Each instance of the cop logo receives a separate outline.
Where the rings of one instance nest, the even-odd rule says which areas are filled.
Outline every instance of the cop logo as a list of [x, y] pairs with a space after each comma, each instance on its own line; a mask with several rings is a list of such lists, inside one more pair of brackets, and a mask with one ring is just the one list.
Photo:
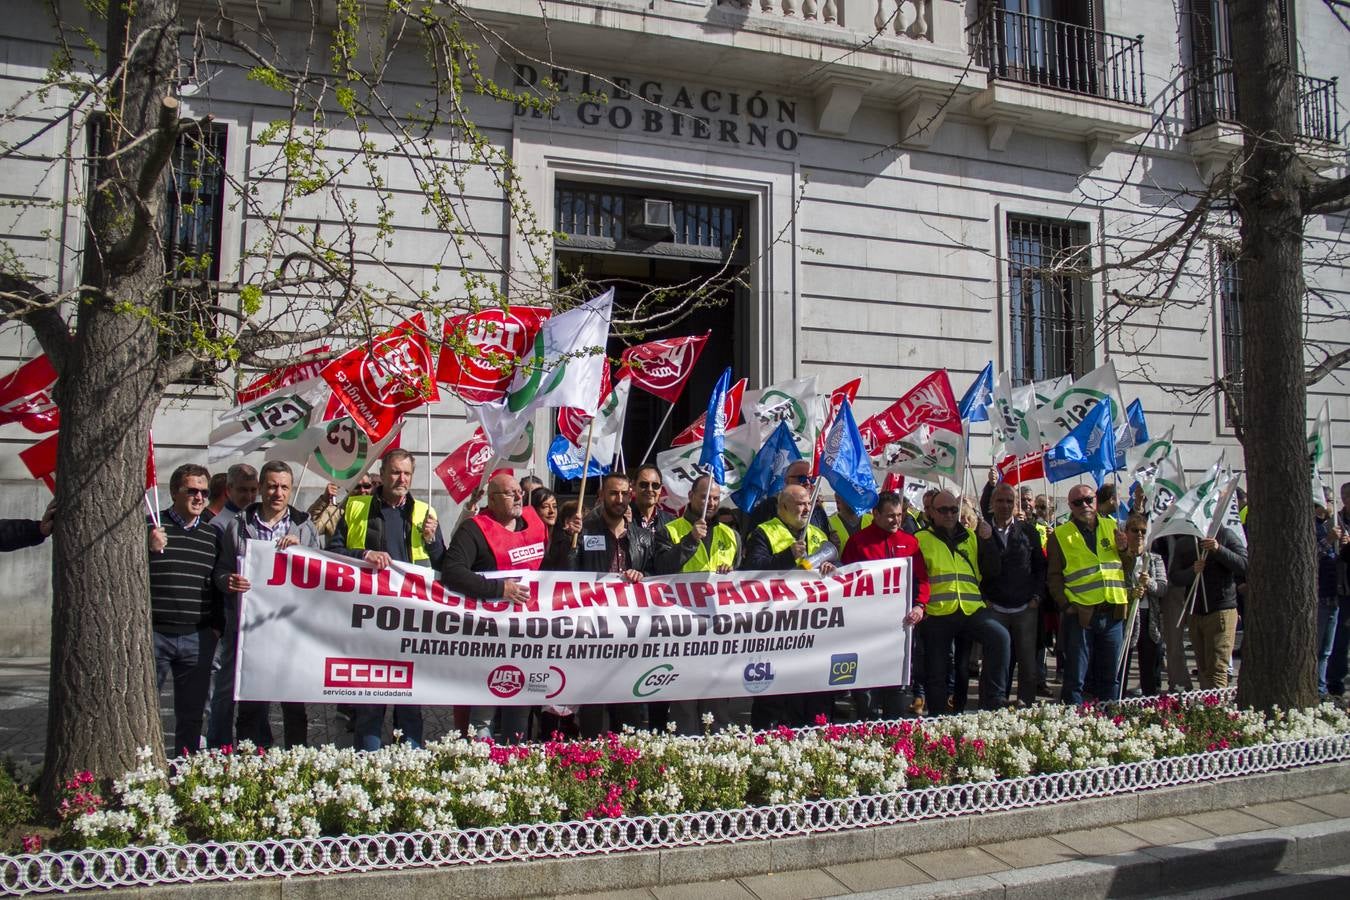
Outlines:
[[854, 653], [832, 654], [828, 682], [829, 686], [837, 686], [856, 683], [858, 660], [858, 654]]
[[759, 693], [768, 690], [775, 678], [771, 663], [767, 661], [754, 661], [746, 664], [743, 670], [742, 679], [745, 690], [750, 693]]
[[511, 665], [504, 665], [496, 668], [488, 675], [487, 687], [494, 696], [505, 699], [515, 696], [524, 688], [525, 682], [524, 673], [518, 667]]

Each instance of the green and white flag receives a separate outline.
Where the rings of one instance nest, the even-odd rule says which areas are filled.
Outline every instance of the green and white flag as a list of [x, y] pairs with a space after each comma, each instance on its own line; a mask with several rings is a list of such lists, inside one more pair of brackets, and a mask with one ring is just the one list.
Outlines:
[[934, 481], [939, 476], [947, 479], [959, 488], [963, 483], [965, 463], [965, 441], [963, 436], [944, 429], [935, 429], [926, 425], [921, 425], [906, 437], [885, 446], [879, 464], [886, 471]]
[[1311, 477], [1311, 489], [1313, 500], [1316, 505], [1325, 505], [1329, 502], [1325, 494], [1325, 482], [1322, 477], [1322, 470], [1331, 471], [1331, 429], [1328, 404], [1324, 402], [1323, 406], [1314, 423], [1313, 428], [1307, 439], [1307, 448]]
[[[279, 440], [266, 454], [268, 460], [279, 459], [298, 463], [315, 472], [327, 481], [337, 483], [344, 493], [369, 469], [398, 438], [404, 423], [402, 418], [380, 442], [374, 443], [349, 415], [310, 426], [293, 440]], [[315, 414], [315, 419], [322, 411], [321, 407]]]
[[1033, 416], [1036, 405], [1036, 385], [1013, 386], [1010, 371], [999, 372], [992, 396], [989, 419], [994, 442], [1003, 448], [996, 458], [1009, 455], [1022, 456], [1042, 450]]
[[757, 428], [758, 447], [767, 441], [780, 422], [786, 422], [792, 433], [798, 449], [807, 460], [813, 458], [816, 435], [824, 423], [824, 406], [817, 390], [817, 376], [811, 375], [804, 378], [781, 382], [762, 389], [746, 391], [742, 406], [746, 420]]
[[1204, 478], [1177, 498], [1162, 514], [1151, 521], [1146, 545], [1161, 537], [1177, 535], [1203, 539], [1216, 533], [1215, 520], [1217, 516], [1221, 523], [1227, 516], [1227, 506], [1231, 505], [1237, 477], [1227, 469], [1222, 452]]
[[[657, 455], [656, 462], [663, 475], [663, 488], [670, 507], [678, 508], [686, 505], [694, 482], [706, 471], [699, 466], [703, 443], [696, 441], [671, 448]], [[756, 424], [748, 423], [725, 431], [722, 454], [726, 481], [722, 486], [722, 496], [726, 498], [739, 487], [761, 444]]]
[[591, 432], [591, 457], [603, 464], [613, 465], [619, 451], [619, 444], [622, 433], [628, 405], [629, 393], [632, 382], [630, 378], [622, 378], [612, 389], [601, 404], [592, 423], [588, 428]]
[[598, 406], [607, 362], [605, 351], [609, 333], [614, 291], [612, 287], [596, 299], [545, 320], [536, 337], [532, 351], [520, 360], [516, 375], [504, 401], [509, 411], [523, 415], [544, 407], [573, 407], [593, 416]]
[[[1112, 404], [1111, 414], [1113, 423], [1124, 423], [1127, 419], [1123, 406], [1114, 362], [1109, 361], [1075, 381], [1064, 385], [1059, 379], [1054, 383], [1045, 385], [1045, 399], [1037, 398], [1038, 404], [1035, 415], [1040, 434], [1039, 440], [1045, 447], [1052, 447], [1082, 421], [1098, 402], [1107, 401]], [[1043, 385], [1037, 384], [1039, 395]]]
[[1145, 513], [1151, 519], [1163, 514], [1186, 490], [1186, 480], [1179, 449], [1173, 439], [1174, 425], [1159, 437], [1129, 449], [1126, 454], [1130, 483], [1137, 482], [1144, 490], [1146, 501]]
[[276, 390], [229, 410], [218, 417], [218, 425], [208, 436], [208, 461], [212, 463], [235, 456], [241, 456], [269, 446], [275, 441], [296, 440], [304, 432], [315, 410], [322, 411], [332, 390], [322, 378], [312, 378]]

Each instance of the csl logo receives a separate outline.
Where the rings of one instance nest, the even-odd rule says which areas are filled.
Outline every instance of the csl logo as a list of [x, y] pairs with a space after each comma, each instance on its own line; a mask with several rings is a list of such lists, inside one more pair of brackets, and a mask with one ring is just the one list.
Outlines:
[[828, 684], [832, 686], [851, 684], [856, 682], [858, 662], [858, 654], [854, 653], [832, 654]]
[[512, 665], [504, 665], [496, 668], [488, 675], [487, 686], [490, 692], [495, 696], [503, 699], [513, 697], [523, 689], [525, 684], [525, 676], [521, 669]]
[[330, 657], [325, 659], [325, 687], [342, 688], [382, 688], [411, 689], [413, 681], [413, 663], [400, 661], [356, 658], [338, 658]]
[[633, 696], [643, 698], [651, 696], [674, 683], [679, 678], [679, 673], [674, 671], [674, 666], [670, 664], [661, 664], [648, 670], [638, 677], [633, 686], [632, 690]]
[[775, 676], [770, 662], [765, 661], [747, 663], [743, 670], [743, 685], [746, 691], [752, 693], [759, 693], [765, 691], [774, 681]]

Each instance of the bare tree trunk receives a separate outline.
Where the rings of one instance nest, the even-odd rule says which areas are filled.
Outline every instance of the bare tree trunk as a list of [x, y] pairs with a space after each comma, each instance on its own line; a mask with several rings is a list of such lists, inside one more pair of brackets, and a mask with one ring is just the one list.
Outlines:
[[1304, 284], [1302, 266], [1303, 227], [1299, 163], [1296, 152], [1296, 77], [1284, 47], [1277, 4], [1256, 0], [1234, 0], [1230, 4], [1236, 94], [1246, 141], [1237, 197], [1242, 222], [1240, 266], [1244, 364], [1243, 389], [1244, 445], [1248, 479], [1250, 549], [1243, 658], [1237, 698], [1242, 705], [1262, 709], [1310, 706], [1317, 701], [1314, 644], [1316, 594], [1309, 471], [1306, 446], [1306, 398], [1303, 341]]
[[155, 690], [145, 520], [141, 489], [150, 426], [161, 396], [159, 314], [166, 270], [158, 226], [165, 193], [162, 173], [177, 137], [176, 104], [168, 99], [177, 62], [177, 3], [170, 0], [138, 0], [136, 4], [108, 3], [108, 66], [115, 72], [128, 46], [136, 48], [108, 97], [105, 150], [128, 147], [139, 135], [152, 136], [114, 159], [99, 160], [100, 189], [90, 204], [83, 274], [86, 290], [76, 314], [75, 334], [61, 347], [48, 348], [61, 370], [55, 396], [61, 413], [56, 492], [58, 511], [54, 531], [51, 675], [45, 768], [40, 795], [49, 809], [59, 801], [60, 784], [74, 772], [88, 769], [101, 777], [117, 777], [136, 765], [136, 749], [149, 745], [161, 759], [164, 745]]

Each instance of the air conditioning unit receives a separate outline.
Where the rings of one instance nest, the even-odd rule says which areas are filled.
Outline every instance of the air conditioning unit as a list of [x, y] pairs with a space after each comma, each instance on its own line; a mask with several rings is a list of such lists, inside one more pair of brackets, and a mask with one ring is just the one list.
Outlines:
[[672, 238], [674, 234], [673, 203], [667, 200], [644, 198], [639, 209], [635, 209], [628, 224], [628, 230], [633, 236], [652, 240], [660, 240]]

